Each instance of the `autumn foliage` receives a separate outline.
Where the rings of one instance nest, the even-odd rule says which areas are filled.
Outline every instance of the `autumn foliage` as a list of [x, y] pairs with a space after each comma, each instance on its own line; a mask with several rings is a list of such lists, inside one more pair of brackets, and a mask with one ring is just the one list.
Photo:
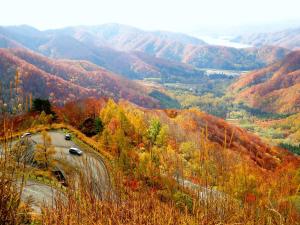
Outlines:
[[300, 51], [295, 51], [286, 56], [283, 60], [279, 62], [262, 69], [252, 72], [241, 77], [232, 85], [232, 89], [237, 93], [237, 100], [245, 101], [252, 107], [261, 109], [266, 112], [281, 113], [285, 114], [299, 112], [300, 110], [300, 96], [299, 92], [300, 86], [300, 72], [299, 68], [300, 56]]
[[[23, 49], [0, 49], [0, 71], [2, 90], [9, 90], [10, 81], [12, 81], [16, 70], [18, 70], [20, 75], [20, 89], [24, 95], [32, 94], [34, 98], [49, 99], [52, 103], [61, 105], [68, 102], [83, 99], [90, 97], [110, 97], [116, 100], [121, 99], [126, 99], [142, 106], [151, 107], [155, 107], [159, 106], [158, 101], [148, 95], [144, 87], [137, 83], [126, 79], [93, 64], [88, 62], [75, 61], [53, 60], [33, 52]], [[9, 98], [9, 93], [5, 93], [4, 97], [7, 101]]]
[[[236, 223], [247, 224], [297, 224], [300, 218], [297, 206], [299, 199], [299, 159], [283, 149], [270, 147], [257, 137], [220, 119], [206, 114], [195, 109], [185, 110], [151, 110], [142, 108], [125, 101], [116, 102], [111, 99], [88, 99], [84, 101], [70, 102], [64, 107], [53, 107], [57, 117], [55, 123], [62, 123], [49, 125], [45, 120], [40, 125], [43, 129], [68, 128], [73, 135], [98, 152], [103, 155], [110, 171], [114, 188], [115, 199], [100, 201], [89, 190], [86, 184], [81, 184], [76, 190], [71, 184], [66, 192], [68, 200], [56, 199], [56, 207], [43, 207], [43, 214], [36, 220], [44, 224], [136, 224], [232, 224]], [[104, 128], [90, 139], [73, 127], [79, 128], [82, 122], [93, 117], [100, 119]], [[34, 121], [42, 115], [24, 114]]]

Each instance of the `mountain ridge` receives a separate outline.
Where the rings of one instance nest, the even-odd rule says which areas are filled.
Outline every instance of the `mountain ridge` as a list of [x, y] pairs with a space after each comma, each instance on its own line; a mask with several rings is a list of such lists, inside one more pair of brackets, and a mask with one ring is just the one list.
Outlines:
[[[34, 97], [46, 98], [50, 98], [52, 102], [60, 104], [66, 102], [74, 100], [93, 96], [97, 97], [111, 97], [116, 99], [124, 98], [137, 104], [148, 107], [156, 107], [159, 105], [158, 101], [149, 96], [141, 85], [117, 75], [100, 67], [94, 65], [85, 61], [85, 66], [81, 66], [82, 62], [73, 61], [53, 60], [46, 57], [30, 51], [22, 49], [0, 49], [1, 57], [0, 65], [3, 78], [7, 85], [8, 79], [13, 80], [14, 72], [18, 69], [21, 75], [22, 86], [27, 94], [32, 93]], [[33, 89], [38, 87], [38, 90]]]
[[[150, 32], [127, 26], [115, 24], [105, 24], [97, 26], [85, 26], [71, 27], [53, 30], [40, 31], [26, 27], [21, 27], [19, 31], [17, 27], [1, 27], [0, 33], [7, 38], [20, 43], [23, 46], [53, 58], [67, 58], [92, 61], [94, 63], [125, 76], [130, 77], [129, 72], [133, 74], [135, 78], [142, 76], [142, 72], [135, 74], [133, 70], [122, 73], [122, 68], [117, 68], [110, 64], [113, 62], [107, 62], [104, 58], [113, 55], [120, 57], [124, 57], [132, 58], [132, 52], [138, 51], [150, 55], [155, 61], [157, 57], [169, 60], [170, 64], [174, 62], [188, 64], [195, 67], [202, 68], [249, 70], [260, 68], [281, 59], [289, 52], [287, 49], [275, 47], [263, 47], [262, 49], [270, 49], [263, 54], [260, 54], [261, 49], [238, 49], [221, 46], [215, 46], [209, 45], [199, 39], [184, 34], [159, 31]], [[29, 35], [26, 37], [26, 30], [30, 30]], [[127, 62], [131, 66], [135, 66], [131, 62]]]
[[282, 47], [293, 50], [299, 50], [300, 48], [300, 27], [296, 28], [294, 28], [286, 29], [281, 31], [266, 33], [256, 33], [248, 35], [245, 35], [239, 36], [233, 39], [235, 41], [243, 43], [255, 45], [255, 46], [270, 45]]

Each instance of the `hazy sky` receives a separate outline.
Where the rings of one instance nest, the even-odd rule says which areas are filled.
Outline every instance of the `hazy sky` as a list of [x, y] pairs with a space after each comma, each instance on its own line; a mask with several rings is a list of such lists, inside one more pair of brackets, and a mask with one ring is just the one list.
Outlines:
[[267, 23], [275, 21], [300, 20], [300, 15], [299, 11], [300, 5], [300, 0], [180, 0], [94, 0], [1, 0], [0, 25], [13, 25], [26, 24], [34, 26], [40, 29], [56, 28], [73, 25], [93, 25], [113, 22], [131, 25], [146, 29], [156, 29], [178, 31], [184, 31], [194, 29], [203, 26], [221, 25], [226, 26], [259, 23]]

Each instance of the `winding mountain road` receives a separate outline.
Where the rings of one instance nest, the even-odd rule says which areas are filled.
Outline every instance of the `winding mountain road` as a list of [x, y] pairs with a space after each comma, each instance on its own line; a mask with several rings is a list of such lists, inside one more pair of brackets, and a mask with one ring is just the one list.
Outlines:
[[[72, 141], [65, 140], [64, 133], [59, 131], [51, 131], [47, 133], [51, 136], [52, 141], [52, 145], [54, 145], [56, 150], [55, 159], [58, 161], [57, 166], [62, 167], [59, 166], [59, 162], [63, 163], [65, 167], [67, 165], [76, 172], [80, 173], [86, 178], [90, 185], [93, 185], [93, 190], [99, 195], [103, 195], [107, 194], [110, 190], [110, 181], [109, 174], [105, 165], [102, 158], [98, 154], [91, 152], [79, 147]], [[73, 155], [68, 152], [70, 147], [80, 148], [83, 152], [82, 156]], [[35, 143], [42, 144], [42, 138], [41, 134], [31, 135], [31, 138]]]
[[[111, 197], [111, 186], [109, 174], [103, 160], [99, 154], [89, 151], [86, 149], [78, 147], [73, 141], [66, 141], [63, 131], [51, 131], [47, 133], [51, 136], [52, 144], [55, 148], [56, 152], [54, 157], [56, 162], [56, 166], [64, 175], [69, 174], [70, 170], [74, 176], [73, 179], [78, 184], [80, 181], [87, 182], [89, 188], [101, 199]], [[35, 211], [39, 211], [40, 206], [44, 204], [52, 206], [55, 203], [54, 198], [59, 191], [49, 185], [34, 181], [35, 180], [28, 180], [22, 194], [22, 199], [32, 198], [33, 202], [33, 208]], [[43, 144], [42, 135], [39, 133], [26, 138], [30, 141], [32, 141], [33, 145], [39, 144]], [[83, 152], [82, 156], [73, 155], [68, 152], [70, 147], [80, 148]], [[18, 142], [13, 140], [12, 145], [16, 144]], [[64, 171], [68, 168], [69, 172]]]

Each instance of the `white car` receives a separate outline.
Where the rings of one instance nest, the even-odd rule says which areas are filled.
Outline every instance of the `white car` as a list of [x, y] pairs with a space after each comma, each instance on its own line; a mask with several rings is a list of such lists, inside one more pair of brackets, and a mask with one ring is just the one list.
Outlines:
[[80, 156], [84, 153], [79, 149], [74, 147], [72, 147], [69, 149], [69, 153], [72, 154]]
[[22, 139], [26, 137], [30, 137], [31, 135], [31, 133], [27, 132], [28, 133], [24, 133], [21, 137]]

